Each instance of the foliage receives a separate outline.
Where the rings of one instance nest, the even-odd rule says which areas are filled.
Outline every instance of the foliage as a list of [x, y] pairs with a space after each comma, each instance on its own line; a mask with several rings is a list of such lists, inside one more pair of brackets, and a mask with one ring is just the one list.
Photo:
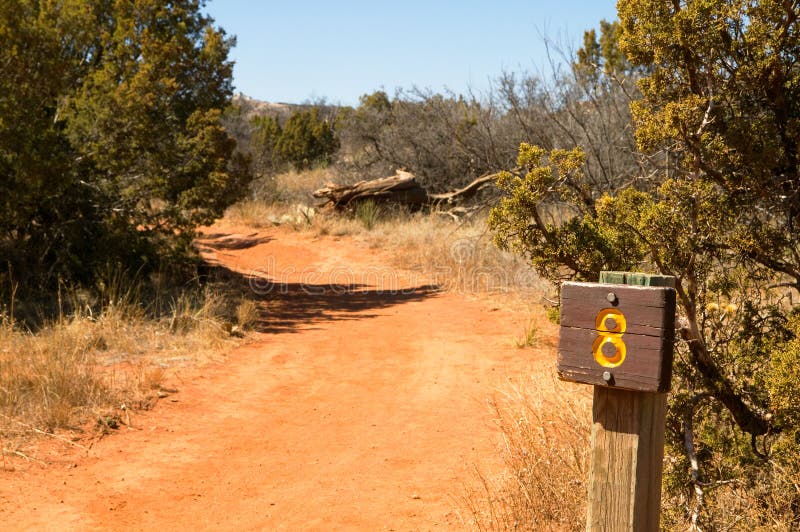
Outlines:
[[536, 269], [550, 280], [575, 277], [596, 281], [603, 266], [616, 270], [630, 269], [642, 256], [631, 235], [612, 226], [604, 226], [599, 223], [594, 193], [582, 171], [586, 158], [581, 150], [552, 150], [546, 162], [544, 148], [522, 143], [517, 161], [518, 173], [502, 172], [497, 181], [498, 187], [507, 194], [490, 214], [488, 225], [495, 233], [495, 241], [501, 248], [527, 255]]
[[226, 59], [233, 42], [202, 13], [199, 0], [117, 2], [70, 0], [59, 2], [12, 0], [0, 4], [0, 61], [5, 66], [0, 81], [0, 187], [3, 206], [0, 216], [0, 249], [5, 260], [0, 268], [23, 285], [52, 286], [58, 278], [88, 282], [105, 263], [121, 260], [135, 267], [186, 247], [195, 226], [209, 222], [237, 197], [249, 177], [245, 159], [234, 155], [235, 144], [220, 126], [220, 116], [230, 97], [232, 63]]
[[800, 40], [798, 33], [798, 8], [792, 3], [735, 0], [723, 4], [697, 1], [666, 6], [658, 2], [624, 0], [618, 4], [623, 31], [621, 46], [635, 64], [652, 65], [652, 72], [640, 82], [643, 97], [633, 108], [638, 146], [645, 152], [668, 148], [681, 172], [713, 183], [732, 199], [731, 205], [741, 217], [729, 246], [735, 252], [786, 276], [795, 288], [800, 288], [800, 231], [800, 175], [798, 133], [800, 129], [800, 75], [795, 62]]
[[[497, 182], [506, 194], [489, 218], [499, 244], [526, 254], [538, 271], [553, 280], [576, 278], [595, 280], [601, 269], [630, 269], [676, 276], [681, 319], [668, 424], [668, 449], [671, 456], [664, 485], [671, 505], [664, 519], [669, 526], [733, 526], [742, 518], [743, 504], [758, 505], [760, 513], [748, 511], [748, 526], [797, 526], [800, 515], [800, 491], [791, 476], [798, 472], [796, 419], [798, 347], [796, 296], [800, 283], [800, 213], [797, 140], [799, 70], [795, 66], [800, 37], [797, 31], [798, 9], [789, 3], [621, 0], [619, 42], [638, 78], [641, 95], [631, 106], [642, 163], [662, 160], [668, 163], [634, 179], [597, 180], [597, 169], [583, 163], [583, 150], [549, 150], [522, 144], [516, 171], [504, 173]], [[592, 82], [608, 77], [602, 62], [587, 59], [575, 69]], [[590, 35], [582, 57], [599, 57], [599, 45]], [[586, 76], [587, 64], [597, 67]]]
[[254, 198], [276, 200], [279, 194], [275, 181], [277, 175], [290, 169], [301, 172], [314, 167], [322, 167], [330, 164], [339, 149], [339, 140], [335, 128], [337, 109], [329, 106], [291, 106], [287, 104], [272, 106], [262, 104], [240, 95], [225, 113], [225, 129], [236, 138], [240, 148], [251, 160], [253, 172], [257, 179], [251, 188]]
[[578, 75], [593, 83], [598, 83], [611, 76], [624, 75], [629, 75], [633, 73], [633, 68], [620, 48], [619, 44], [622, 28], [618, 21], [609, 22], [601, 19], [600, 26], [600, 37], [598, 42], [596, 29], [591, 29], [584, 32], [583, 47], [578, 50], [573, 65], [573, 70], [577, 71]]
[[[295, 118], [288, 114], [289, 106], [270, 106], [266, 116], [258, 103], [245, 97], [236, 98], [236, 104], [226, 117], [226, 127], [253, 160], [256, 173], [268, 184], [271, 175], [284, 170], [290, 162], [297, 168], [332, 162], [345, 179], [358, 180], [384, 177], [401, 168], [412, 172], [424, 187], [432, 192], [443, 192], [465, 185], [475, 178], [513, 165], [520, 140], [550, 149], [578, 145], [586, 147], [587, 177], [593, 184], [641, 179], [638, 173], [653, 166], [652, 162], [637, 159], [628, 103], [638, 92], [632, 81], [641, 69], [626, 62], [617, 45], [619, 24], [603, 21], [598, 39], [596, 31], [587, 32], [586, 45], [571, 69], [563, 72], [554, 62], [550, 81], [530, 74], [502, 74], [485, 94], [443, 94], [421, 89], [400, 90], [392, 97], [381, 91], [363, 95], [357, 108], [334, 108], [318, 105], [294, 108]], [[318, 117], [333, 129], [335, 140], [332, 146], [324, 135], [315, 140], [307, 123], [315, 123], [307, 113], [319, 109]], [[286, 131], [289, 120], [298, 131], [290, 133]]]
[[257, 175], [264, 175], [275, 171], [280, 165], [280, 160], [276, 152], [276, 146], [283, 132], [277, 117], [268, 115], [264, 116], [255, 116], [251, 121], [255, 129], [254, 133], [251, 140], [254, 169]]
[[332, 125], [326, 120], [321, 117], [319, 109], [315, 107], [309, 110], [297, 111], [288, 119], [274, 142], [274, 152], [278, 159], [290, 163], [297, 169], [306, 169], [316, 164], [330, 162], [333, 155], [339, 147]]

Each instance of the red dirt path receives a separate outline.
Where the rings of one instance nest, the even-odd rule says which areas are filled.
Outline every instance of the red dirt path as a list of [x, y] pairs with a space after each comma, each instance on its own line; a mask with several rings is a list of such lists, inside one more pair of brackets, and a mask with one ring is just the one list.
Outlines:
[[405, 530], [464, 529], [455, 502], [476, 463], [488, 469], [498, 468], [497, 438], [485, 400], [510, 377], [520, 377], [532, 367], [552, 369], [553, 349], [519, 350], [512, 345], [529, 316], [510, 312], [487, 300], [436, 291], [408, 272], [390, 272], [387, 255], [348, 239], [321, 238], [276, 228], [254, 235], [246, 228], [214, 226], [205, 255], [242, 274], [260, 267], [276, 282], [262, 302], [263, 320], [253, 342], [228, 354], [223, 362], [178, 371], [170, 383], [180, 390], [150, 411], [133, 416], [134, 431], [126, 428], [98, 442], [89, 452], [42, 447], [47, 466], [14, 461], [12, 471], [0, 471], [0, 529], [102, 530]]

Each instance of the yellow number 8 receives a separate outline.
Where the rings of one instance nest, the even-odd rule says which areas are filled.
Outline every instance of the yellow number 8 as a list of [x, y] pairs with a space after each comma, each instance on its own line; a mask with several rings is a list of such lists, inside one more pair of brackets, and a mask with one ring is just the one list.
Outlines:
[[[595, 360], [603, 367], [613, 368], [619, 366], [624, 362], [626, 355], [626, 346], [622, 338], [626, 330], [626, 320], [624, 314], [616, 309], [609, 308], [601, 310], [597, 315], [595, 321], [598, 336], [593, 343], [592, 349]], [[607, 356], [603, 349], [606, 344], [611, 344], [614, 348], [614, 352], [612, 356]], [[609, 327], [607, 321], [612, 320], [614, 325]]]

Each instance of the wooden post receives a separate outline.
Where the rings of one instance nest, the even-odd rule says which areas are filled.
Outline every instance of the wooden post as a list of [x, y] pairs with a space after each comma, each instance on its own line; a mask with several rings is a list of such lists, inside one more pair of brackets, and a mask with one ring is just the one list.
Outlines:
[[[587, 531], [659, 531], [660, 507], [666, 404], [666, 393], [633, 391], [595, 385], [594, 394], [587, 521]], [[674, 287], [675, 279], [671, 277], [615, 272], [602, 272], [600, 283]]]
[[667, 393], [670, 389], [674, 335], [675, 297], [675, 278], [623, 272], [601, 272], [600, 283], [564, 282], [561, 292], [561, 312], [558, 359], [558, 374], [561, 379], [594, 385], [593, 424], [592, 428], [587, 519], [587, 531], [638, 531], [655, 532], [659, 530], [662, 468]]

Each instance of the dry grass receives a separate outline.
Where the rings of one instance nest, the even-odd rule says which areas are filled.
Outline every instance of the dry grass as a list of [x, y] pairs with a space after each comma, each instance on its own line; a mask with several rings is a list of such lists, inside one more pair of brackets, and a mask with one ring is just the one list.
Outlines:
[[246, 330], [252, 328], [260, 319], [260, 313], [258, 304], [254, 301], [250, 299], [243, 299], [237, 306], [235, 312], [236, 320], [239, 327]]
[[225, 214], [226, 219], [236, 223], [242, 223], [257, 228], [268, 227], [279, 223], [280, 217], [288, 211], [285, 206], [281, 204], [270, 203], [260, 200], [250, 199], [246, 199], [228, 208]]
[[[124, 420], [130, 416], [129, 409], [148, 408], [155, 400], [172, 367], [209, 361], [238, 342], [230, 333], [233, 307], [241, 320], [252, 320], [253, 311], [243, 302], [236, 304], [222, 289], [205, 287], [186, 290], [174, 296], [160, 295], [158, 302], [151, 300], [147, 308], [134, 298], [135, 289], [119, 292], [98, 309], [77, 304], [71, 315], [58, 317], [32, 332], [14, 323], [8, 314], [0, 315], [0, 432], [5, 448], [35, 433], [51, 433], [59, 429], [79, 429], [94, 425], [108, 429], [109, 420]], [[156, 307], [164, 308], [163, 312], [153, 312]]]
[[475, 487], [469, 488], [462, 501], [464, 523], [477, 530], [579, 530], [584, 529], [589, 458], [588, 454], [591, 412], [591, 397], [587, 394], [576, 393], [574, 386], [551, 380], [547, 390], [547, 378], [539, 375], [526, 382], [513, 385], [490, 404], [502, 436], [505, 471], [494, 478], [478, 472]]
[[347, 236], [366, 236], [368, 231], [358, 219], [354, 217], [345, 215], [340, 215], [333, 213], [324, 213], [314, 217], [312, 223], [305, 228], [321, 236], [325, 236], [329, 235], [338, 237]]
[[228, 220], [258, 228], [279, 225], [291, 227], [297, 230], [314, 232], [319, 235], [350, 236], [363, 241], [370, 247], [392, 250], [396, 266], [425, 274], [445, 289], [471, 293], [516, 291], [545, 293], [550, 291], [550, 285], [541, 279], [521, 257], [501, 251], [494, 246], [485, 224], [486, 213], [478, 213], [468, 220], [459, 223], [440, 213], [414, 213], [365, 201], [350, 214], [320, 213], [311, 207], [319, 202], [311, 196], [311, 192], [328, 182], [341, 182], [334, 169], [326, 168], [300, 172], [289, 172], [272, 177], [255, 187], [251, 197], [229, 208], [225, 216]]
[[517, 256], [500, 250], [493, 245], [492, 239], [486, 228], [484, 219], [479, 216], [461, 223], [455, 223], [450, 219], [437, 214], [408, 214], [401, 213], [392, 215], [374, 224], [370, 230], [365, 230], [363, 225], [351, 221], [327, 222], [326, 230], [332, 234], [351, 234], [363, 239], [371, 247], [392, 251], [395, 263], [399, 267], [419, 272], [431, 278], [444, 289], [466, 293], [515, 292], [520, 294], [543, 293], [550, 291], [549, 284], [541, 279], [524, 260]]
[[390, 209], [367, 201], [352, 213], [319, 212], [304, 204], [270, 203], [258, 200], [246, 200], [230, 208], [225, 215], [228, 220], [256, 227], [279, 225], [290, 227], [299, 231], [310, 231], [321, 236], [348, 236], [363, 242], [370, 248], [390, 251], [396, 267], [421, 273], [446, 290], [473, 293], [516, 292], [526, 296], [551, 292], [551, 284], [542, 280], [523, 259], [516, 255], [499, 250], [494, 244], [485, 224], [485, 216], [477, 215], [462, 222], [455, 222], [450, 218], [437, 213], [409, 213], [401, 209]]
[[314, 208], [301, 203], [290, 205], [279, 203], [269, 203], [259, 200], [244, 200], [229, 208], [225, 216], [227, 220], [257, 228], [261, 228], [281, 225], [291, 227], [296, 230], [307, 229], [312, 225], [316, 212]]
[[314, 212], [308, 213], [309, 205], [316, 205], [319, 201], [312, 196], [313, 191], [336, 179], [334, 172], [329, 168], [321, 168], [301, 172], [291, 171], [258, 180], [252, 186], [250, 197], [230, 207], [225, 214], [225, 218], [236, 223], [240, 223], [260, 228], [276, 225], [285, 225], [300, 229], [310, 226]]

